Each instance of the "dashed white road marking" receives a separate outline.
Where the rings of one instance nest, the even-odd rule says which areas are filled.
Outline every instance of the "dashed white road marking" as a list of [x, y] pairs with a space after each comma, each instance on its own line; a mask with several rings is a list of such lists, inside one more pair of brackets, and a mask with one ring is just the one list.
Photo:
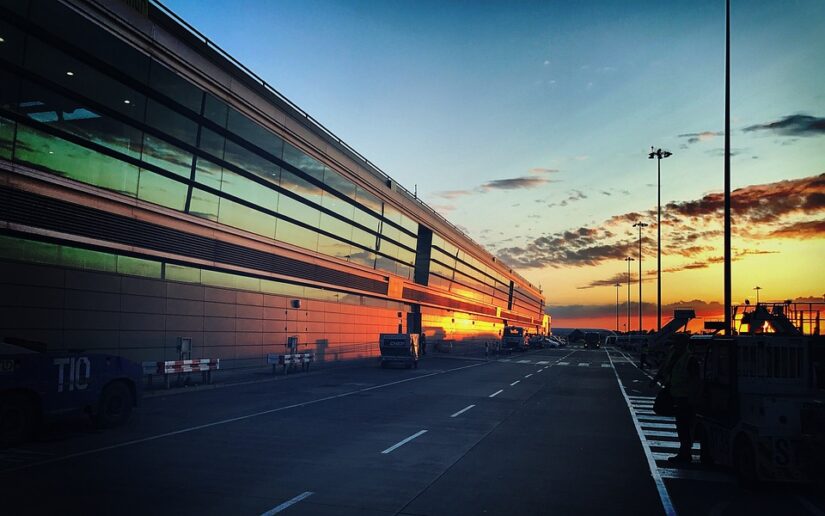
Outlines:
[[517, 363], [522, 364], [531, 363], [531, 361], [529, 360], [520, 360], [518, 361], [517, 362]]
[[537, 364], [542, 365], [550, 364], [549, 363], [549, 361], [537, 361]]
[[671, 422], [675, 423], [675, 418], [669, 416], [647, 415], [642, 415], [637, 418], [643, 426], [647, 421], [664, 421]]
[[568, 362], [558, 362], [558, 365], [565, 366], [567, 366], [571, 364]]
[[[670, 449], [679, 449], [681, 444], [677, 441], [646, 440], [647, 444], [651, 447], [663, 448]], [[699, 443], [694, 443], [692, 447], [693, 450], [699, 450]]]
[[502, 392], [503, 392], [503, 389], [501, 389], [488, 396], [490, 398], [492, 398], [496, 396]]
[[275, 514], [279, 513], [291, 506], [305, 499], [314, 494], [315, 493], [307, 491], [285, 502], [262, 514], [261, 516], [271, 516]]
[[605, 368], [609, 368], [612, 366], [608, 363], [603, 363], [602, 362], [601, 367]]
[[528, 374], [524, 376], [525, 379], [530, 377], [534, 374], [530, 373], [532, 374]]
[[590, 364], [588, 363], [578, 363], [578, 367], [589, 367]]
[[427, 432], [428, 430], [424, 429], [406, 438], [381, 452], [383, 454], [388, 454], [407, 443], [413, 440]]
[[452, 416], [449, 417], [454, 418], [471, 409], [476, 406], [474, 405], [476, 404], [472, 404], [468, 406], [451, 415]]
[[509, 385], [511, 386], [514, 386], [519, 383], [520, 383], [520, 380], [517, 380], [513, 382]]
[[656, 430], [646, 431], [643, 429], [646, 437], [651, 438], [674, 438], [678, 437], [678, 433], [674, 431], [668, 431]]

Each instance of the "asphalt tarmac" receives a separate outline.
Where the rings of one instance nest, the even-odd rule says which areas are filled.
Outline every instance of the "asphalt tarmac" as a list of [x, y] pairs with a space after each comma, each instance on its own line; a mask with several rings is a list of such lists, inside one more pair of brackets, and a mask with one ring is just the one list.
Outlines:
[[146, 398], [127, 426], [98, 432], [84, 418], [52, 424], [35, 442], [0, 452], [0, 514], [302, 514], [306, 515], [615, 514], [825, 514], [823, 495], [800, 488], [774, 488], [749, 491], [739, 487], [730, 474], [693, 465], [673, 469], [665, 460], [676, 444], [673, 421], [651, 417], [649, 406], [656, 391], [647, 386], [648, 378], [619, 350], [552, 349], [487, 359], [427, 356], [417, 369], [379, 368], [378, 363], [292, 375], [283, 381], [265, 381]]

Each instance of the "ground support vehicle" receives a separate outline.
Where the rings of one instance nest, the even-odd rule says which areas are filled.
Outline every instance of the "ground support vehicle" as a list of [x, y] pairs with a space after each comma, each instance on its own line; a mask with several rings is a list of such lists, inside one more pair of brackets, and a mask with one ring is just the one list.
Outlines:
[[501, 350], [508, 353], [514, 350], [521, 351], [527, 350], [529, 346], [528, 343], [524, 328], [515, 326], [504, 326], [501, 342]]
[[379, 346], [380, 352], [380, 363], [382, 368], [386, 368], [390, 364], [401, 364], [408, 368], [418, 368], [419, 355], [419, 334], [380, 334]]
[[700, 442], [702, 463], [717, 464], [733, 468], [743, 483], [750, 484], [760, 481], [801, 482], [822, 481], [825, 458], [825, 391], [816, 384], [812, 356], [815, 347], [825, 345], [820, 338], [797, 335], [763, 334], [735, 336], [731, 338], [715, 338], [709, 341], [703, 364], [703, 394], [697, 408], [696, 438]]
[[600, 336], [598, 332], [587, 332], [584, 336], [584, 348], [587, 349], [591, 348], [596, 349], [600, 348], [601, 340]]
[[50, 353], [28, 352], [20, 347], [19, 352], [0, 354], [0, 446], [6, 446], [27, 440], [46, 419], [72, 412], [87, 412], [99, 427], [110, 427], [125, 423], [140, 400], [142, 389], [141, 383], [142, 369], [140, 365], [119, 356], [78, 352], [74, 353]]

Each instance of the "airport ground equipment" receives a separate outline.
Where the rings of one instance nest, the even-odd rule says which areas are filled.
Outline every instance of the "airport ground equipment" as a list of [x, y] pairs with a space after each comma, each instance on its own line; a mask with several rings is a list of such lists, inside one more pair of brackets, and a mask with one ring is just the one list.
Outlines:
[[271, 365], [273, 374], [275, 374], [278, 367], [282, 367], [285, 376], [290, 370], [294, 370], [300, 367], [302, 371], [308, 371], [312, 362], [314, 361], [314, 354], [311, 352], [305, 352], [303, 353], [281, 354], [271, 353], [267, 354], [267, 364]]
[[398, 363], [402, 364], [407, 368], [418, 368], [419, 350], [418, 334], [385, 334], [381, 333], [379, 342], [380, 356], [380, 363], [382, 368], [386, 368], [389, 364]]
[[79, 352], [47, 353], [20, 348], [20, 352], [5, 353], [0, 355], [0, 447], [20, 442], [30, 437], [45, 420], [64, 414], [75, 412], [87, 412], [98, 427], [112, 427], [126, 422], [139, 402], [142, 391], [141, 382], [142, 370], [139, 364], [116, 355]]
[[814, 356], [821, 355], [823, 342], [821, 337], [801, 335], [797, 332], [784, 333], [758, 333], [708, 339], [703, 362], [703, 393], [697, 408], [696, 438], [700, 442], [702, 463], [727, 466], [734, 469], [743, 483], [750, 484], [760, 481], [801, 482], [822, 481], [825, 458], [825, 390], [817, 378]]
[[508, 353], [514, 350], [521, 351], [528, 349], [529, 345], [528, 346], [527, 336], [523, 327], [511, 326], [505, 326], [503, 330], [501, 341], [501, 350]]
[[148, 385], [151, 389], [153, 376], [161, 374], [164, 378], [164, 382], [165, 388], [170, 389], [170, 375], [177, 375], [178, 381], [185, 375], [201, 372], [203, 384], [211, 384], [211, 375], [212, 371], [220, 369], [220, 359], [203, 359], [192, 359], [168, 361], [151, 361], [143, 362], [143, 372], [148, 378]]

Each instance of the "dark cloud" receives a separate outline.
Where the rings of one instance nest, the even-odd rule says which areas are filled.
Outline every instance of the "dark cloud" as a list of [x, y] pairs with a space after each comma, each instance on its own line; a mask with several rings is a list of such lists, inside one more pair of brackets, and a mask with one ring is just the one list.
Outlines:
[[559, 182], [559, 180], [552, 179], [547, 176], [558, 171], [554, 169], [535, 168], [530, 170], [530, 175], [512, 178], [498, 179], [488, 181], [474, 188], [462, 190], [451, 190], [436, 192], [435, 196], [446, 199], [454, 199], [474, 194], [483, 193], [495, 190], [507, 190], [530, 189], [536, 188], [551, 183]]
[[765, 130], [770, 131], [786, 136], [813, 136], [825, 134], [825, 118], [821, 118], [803, 114], [796, 114], [787, 116], [779, 120], [762, 124], [757, 124], [749, 126], [743, 129], [744, 132], [749, 132]]
[[[651, 223], [643, 232], [643, 248], [645, 253], [655, 252], [655, 208], [642, 212], [631, 212], [613, 216], [600, 224], [593, 224], [541, 236], [524, 245], [501, 248], [497, 254], [502, 260], [514, 267], [534, 268], [541, 267], [563, 268], [594, 265], [638, 254], [637, 233], [629, 227], [639, 220]], [[768, 238], [812, 238], [823, 234], [823, 221], [793, 222], [801, 216], [816, 216], [825, 212], [825, 174], [816, 176], [740, 188], [730, 194], [736, 234], [741, 238], [758, 241]], [[721, 240], [722, 231], [721, 226], [724, 198], [723, 194], [714, 192], [694, 200], [667, 203], [663, 208], [663, 225], [669, 229], [663, 248], [663, 254], [700, 259], [671, 270], [672, 271], [706, 268], [719, 261], [717, 257], [703, 258], [715, 248], [708, 246], [707, 241]], [[740, 251], [738, 259], [747, 254], [764, 254], [765, 251]], [[571, 197], [584, 198], [583, 192], [571, 191]]]
[[816, 221], [807, 221], [791, 223], [780, 227], [771, 232], [769, 236], [783, 238], [794, 238], [798, 239], [821, 238], [825, 236], [825, 220], [820, 220]]

